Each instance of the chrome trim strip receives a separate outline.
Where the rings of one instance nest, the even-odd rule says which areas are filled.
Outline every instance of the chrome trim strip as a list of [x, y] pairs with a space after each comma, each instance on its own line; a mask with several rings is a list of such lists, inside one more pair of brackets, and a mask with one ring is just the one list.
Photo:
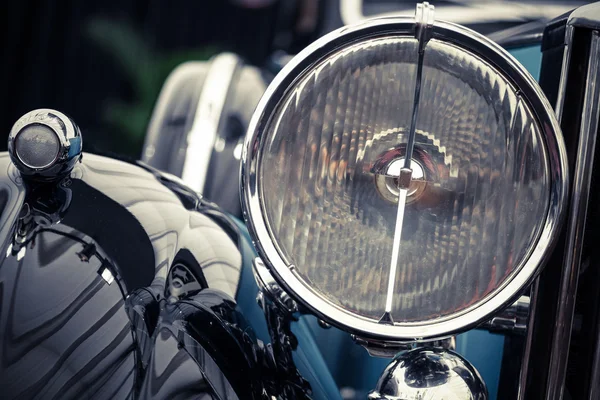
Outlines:
[[[548, 375], [546, 400], [558, 400], [562, 399], [564, 389], [571, 333], [582, 253], [591, 180], [600, 111], [598, 107], [600, 99], [600, 38], [596, 30], [592, 34], [591, 48], [586, 79], [587, 83], [583, 109], [571, 197], [571, 208], [568, 221], [567, 232], [567, 237], [557, 312], [557, 316], [554, 327], [550, 358], [550, 368]], [[560, 94], [564, 96], [566, 89], [566, 82]], [[562, 76], [567, 75], [568, 70], [562, 70]]]
[[525, 295], [520, 297], [517, 301], [502, 311], [496, 314], [488, 321], [477, 327], [480, 329], [485, 329], [493, 332], [507, 334], [514, 334], [523, 335], [526, 331], [527, 327], [527, 323], [530, 307], [530, 297]]
[[537, 303], [540, 278], [536, 278], [531, 286], [530, 293], [530, 307], [527, 321], [526, 336], [521, 362], [521, 368], [519, 374], [519, 381], [517, 391], [517, 400], [525, 400], [525, 395], [530, 363], [530, 356], [533, 343], [533, 328], [535, 321], [537, 310]]
[[567, 25], [565, 35], [565, 45], [562, 64], [559, 86], [555, 111], [558, 121], [561, 121], [562, 118], [565, 94], [567, 89], [567, 73], [570, 65], [570, 61], [572, 48], [572, 44], [574, 32], [574, 27], [570, 25]]
[[197, 106], [192, 126], [187, 135], [187, 144], [181, 179], [192, 189], [201, 194], [204, 188], [209, 165], [215, 142], [217, 137], [220, 119], [233, 76], [239, 63], [239, 58], [231, 53], [223, 53], [214, 57], [207, 73]]
[[550, 105], [536, 81], [515, 59], [497, 44], [469, 29], [450, 23], [436, 21], [433, 27], [433, 38], [443, 40], [468, 49], [489, 61], [520, 89], [524, 100], [529, 103], [539, 122], [548, 152], [550, 180], [552, 185], [546, 222], [535, 247], [514, 278], [486, 302], [457, 315], [438, 321], [400, 325], [380, 324], [345, 311], [323, 298], [306, 286], [294, 271], [290, 269], [279, 253], [271, 238], [263, 213], [256, 175], [260, 161], [264, 127], [288, 89], [301, 74], [330, 53], [358, 40], [385, 35], [414, 35], [415, 19], [406, 17], [371, 20], [352, 27], [344, 27], [324, 36], [306, 48], [287, 64], [271, 83], [259, 103], [250, 123], [242, 158], [241, 179], [244, 216], [258, 252], [281, 287], [313, 314], [331, 324], [356, 335], [366, 338], [402, 341], [420, 341], [452, 335], [482, 323], [498, 310], [513, 303], [524, 288], [530, 284], [548, 258], [557, 238], [558, 229], [564, 218], [564, 206], [568, 195], [568, 169], [566, 151], [559, 124]]
[[339, 0], [340, 6], [340, 14], [342, 21], [344, 25], [352, 25], [364, 20], [367, 18], [363, 13], [362, 8], [363, 4], [362, 0]]
[[[436, 18], [461, 24], [478, 23], [491, 23], [501, 21], [512, 21], [516, 22], [540, 19], [551, 19], [575, 8], [578, 4], [562, 5], [550, 2], [527, 4], [512, 2], [501, 2], [497, 3], [487, 2], [478, 3], [470, 2], [465, 5], [436, 5]], [[352, 25], [368, 19], [384, 17], [395, 17], [412, 14], [412, 9], [400, 9], [396, 11], [372, 15], [363, 15], [363, 0], [340, 0], [340, 15], [344, 25]], [[585, 4], [582, 1], [579, 5]]]

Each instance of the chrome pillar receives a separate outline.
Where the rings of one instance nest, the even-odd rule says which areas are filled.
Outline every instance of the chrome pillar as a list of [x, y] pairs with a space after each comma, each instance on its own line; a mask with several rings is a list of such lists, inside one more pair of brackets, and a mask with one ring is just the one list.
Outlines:
[[[593, 157], [599, 124], [599, 117], [600, 111], [598, 107], [600, 103], [600, 35], [598, 31], [592, 32], [592, 38], [587, 79], [589, 84], [585, 100], [582, 125], [582, 133], [585, 129], [588, 133], [588, 140], [593, 143], [587, 143], [586, 151], [592, 156], [588, 163], [591, 165]], [[591, 385], [589, 395], [590, 400], [599, 398], [600, 394], [600, 337], [597, 338], [591, 377]], [[589, 183], [591, 176], [591, 167], [586, 170], [587, 175], [588, 193], [589, 195]], [[584, 205], [587, 208], [588, 203], [586, 198]]]
[[[598, 126], [600, 91], [600, 39], [596, 30], [592, 34], [592, 42], [587, 73], [587, 88], [585, 93], [580, 132], [571, 198], [571, 210], [567, 227], [567, 238], [556, 320], [553, 331], [554, 335], [551, 350], [550, 366], [547, 383], [547, 400], [560, 400], [563, 396], [574, 311], [583, 244], [587, 211]], [[566, 81], [560, 91], [567, 90]], [[562, 109], [557, 111], [558, 116], [562, 113]], [[559, 98], [565, 97], [559, 94]]]

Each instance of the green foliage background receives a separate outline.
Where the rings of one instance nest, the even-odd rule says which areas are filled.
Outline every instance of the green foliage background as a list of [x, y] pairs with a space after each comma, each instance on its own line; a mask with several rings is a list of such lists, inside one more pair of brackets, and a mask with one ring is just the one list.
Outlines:
[[119, 152], [124, 153], [137, 157], [143, 144], [146, 129], [155, 103], [164, 82], [172, 70], [180, 64], [192, 60], [206, 60], [216, 53], [216, 49], [209, 47], [179, 51], [162, 52], [153, 48], [143, 40], [143, 36], [130, 25], [126, 23], [119, 23], [114, 20], [97, 18], [91, 20], [87, 25], [86, 34], [98, 49], [107, 53], [129, 82], [133, 90], [134, 98], [133, 102], [125, 102], [119, 99], [107, 99], [101, 111], [103, 120], [110, 126], [112, 134], [120, 135], [119, 140], [120, 145]]

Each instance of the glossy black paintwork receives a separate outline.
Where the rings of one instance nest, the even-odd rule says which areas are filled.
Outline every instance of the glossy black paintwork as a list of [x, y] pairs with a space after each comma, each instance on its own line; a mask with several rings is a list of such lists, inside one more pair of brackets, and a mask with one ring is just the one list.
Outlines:
[[[261, 371], [263, 348], [237, 308], [234, 300], [239, 285], [242, 257], [237, 245], [235, 229], [217, 209], [204, 203], [176, 181], [146, 168], [110, 159], [86, 154], [68, 178], [54, 184], [33, 184], [24, 181], [11, 163], [7, 153], [0, 153], [0, 392], [3, 398], [124, 398], [129, 396], [145, 398], [236, 398], [234, 393], [243, 393], [243, 398], [258, 398], [262, 392]], [[166, 281], [170, 267], [176, 262], [185, 264], [196, 275], [201, 289], [178, 298], [170, 298]]]
[[213, 399], [217, 398], [210, 382], [204, 376], [204, 369], [205, 365], [199, 366], [186, 350], [179, 346], [177, 339], [168, 329], [162, 329], [157, 335], [154, 345], [154, 350], [147, 378], [143, 384], [140, 397], [148, 399], [186, 398], [203, 399]]

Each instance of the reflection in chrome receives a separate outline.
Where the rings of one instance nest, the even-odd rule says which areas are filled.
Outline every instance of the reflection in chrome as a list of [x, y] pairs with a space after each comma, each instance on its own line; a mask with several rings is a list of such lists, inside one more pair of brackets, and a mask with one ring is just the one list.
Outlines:
[[112, 284], [114, 280], [114, 277], [111, 272], [108, 268], [104, 268], [101, 273], [102, 278], [105, 280], [108, 285]]
[[421, 342], [416, 345], [414, 341], [400, 341], [394, 340], [390, 341], [373, 339], [367, 339], [352, 335], [354, 342], [363, 347], [372, 357], [389, 358], [395, 358], [400, 352], [410, 350], [415, 348], [415, 346], [422, 347], [432, 347], [455, 350], [456, 346], [456, 336], [451, 336], [447, 338]]
[[[162, 185], [156, 187], [156, 177], [149, 172], [141, 171], [137, 166], [89, 154], [86, 154], [86, 159], [92, 161], [85, 166], [86, 181], [91, 185], [107, 186], [106, 195], [117, 203], [124, 205], [129, 213], [138, 220], [156, 249], [156, 258], [157, 268], [155, 280], [162, 286], [168, 277], [168, 270], [176, 256], [173, 251], [177, 249], [187, 249], [196, 261], [210, 287], [221, 290], [234, 298], [238, 288], [242, 263], [241, 256], [236, 247], [225, 231], [217, 228], [217, 224], [209, 217], [198, 212], [175, 214], [181, 207], [181, 201], [173, 191]], [[156, 202], [162, 205], [161, 212], [157, 212]], [[169, 177], [175, 181], [180, 181]]]
[[418, 43], [414, 36], [414, 18], [372, 20], [328, 34], [299, 54], [276, 77], [259, 104], [251, 122], [244, 152], [242, 178], [245, 214], [259, 253], [283, 289], [317, 316], [362, 338], [425, 340], [451, 334], [484, 321], [509, 302], [529, 283], [547, 255], [563, 213], [566, 190], [566, 156], [557, 122], [550, 107], [533, 78], [502, 49], [473, 32], [436, 20], [424, 59], [421, 110], [415, 136], [415, 151], [428, 175], [427, 189], [419, 199], [407, 205], [403, 220], [402, 261], [395, 283], [393, 324], [377, 324], [385, 310], [397, 206], [383, 197], [372, 171], [382, 154], [407, 145], [414, 94]]
[[238, 56], [228, 53], [223, 53], [215, 57], [211, 62], [199, 100], [191, 129], [187, 136], [187, 147], [181, 176], [184, 182], [196, 192], [202, 193], [211, 156], [218, 133], [219, 122], [232, 79], [239, 62]]
[[165, 296], [170, 303], [173, 303], [183, 298], [185, 298], [203, 289], [195, 275], [184, 263], [176, 263], [171, 268], [168, 275]]
[[[375, 182], [378, 191], [381, 196], [388, 201], [397, 204], [398, 202], [400, 191], [399, 187], [401, 183], [399, 179], [403, 163], [405, 159], [401, 157], [394, 160], [390, 163], [382, 174], [375, 174]], [[406, 202], [409, 203], [418, 199], [425, 189], [427, 179], [424, 168], [419, 162], [413, 158], [411, 162], [411, 173], [409, 179], [410, 181], [406, 190]]]
[[241, 160], [242, 153], [243, 149], [243, 143], [240, 141], [235, 147], [233, 153], [234, 158], [237, 160]]
[[411, 349], [414, 343], [410, 342], [402, 342], [395, 340], [387, 341], [389, 340], [382, 340], [360, 337], [355, 335], [351, 335], [353, 340], [367, 350], [370, 356], [382, 358], [394, 358], [399, 352]]
[[368, 399], [373, 400], [486, 400], [488, 396], [486, 386], [476, 369], [465, 359], [452, 351], [439, 348], [416, 348], [399, 354], [385, 369], [376, 385], [376, 389], [369, 394]]
[[22, 247], [17, 254], [17, 261], [21, 261], [25, 255], [26, 253], [26, 247]]
[[211, 356], [205, 347], [195, 341], [184, 331], [179, 331], [179, 338], [174, 337], [173, 333], [164, 328], [155, 335], [154, 349], [148, 367], [149, 373], [154, 379], [144, 379], [138, 398], [151, 400], [174, 399], [187, 399], [210, 400], [217, 399], [238, 400], [239, 398], [228, 379], [223, 375], [219, 366]]
[[275, 281], [270, 272], [260, 257], [256, 257], [253, 261], [253, 271], [256, 282], [260, 290], [269, 296], [277, 305], [280, 309], [292, 314], [298, 311], [298, 307], [295, 301], [289, 297], [287, 293], [281, 289], [279, 285]]
[[110, 285], [105, 284], [107, 276], [102, 260], [107, 258], [103, 248], [96, 246], [98, 256], [85, 261], [78, 256], [82, 244], [79, 240], [91, 243], [93, 239], [70, 227], [61, 224], [38, 232], [21, 259], [11, 257], [0, 262], [0, 280], [4, 289], [0, 295], [0, 312], [4, 317], [0, 322], [4, 348], [0, 370], [0, 385], [4, 398], [89, 398], [95, 396], [99, 398], [126, 398], [133, 391], [134, 383], [135, 356], [131, 325], [123, 306], [122, 282]]
[[483, 323], [479, 328], [486, 329], [490, 331], [506, 334], [515, 334], [524, 335], [526, 332], [528, 315], [529, 317], [530, 300], [529, 296], [521, 296], [514, 304], [493, 316], [490, 320]]
[[253, 271], [259, 290], [257, 297], [258, 306], [263, 310], [271, 338], [271, 344], [267, 353], [273, 356], [267, 359], [272, 359], [279, 369], [285, 371], [283, 376], [279, 374], [277, 379], [289, 382], [277, 398], [288, 399], [310, 399], [312, 391], [310, 384], [297, 369], [292, 353], [296, 348], [297, 339], [291, 329], [291, 323], [298, 320], [294, 314], [298, 311], [297, 303], [276, 283], [271, 274], [260, 258], [256, 257], [253, 263]]

